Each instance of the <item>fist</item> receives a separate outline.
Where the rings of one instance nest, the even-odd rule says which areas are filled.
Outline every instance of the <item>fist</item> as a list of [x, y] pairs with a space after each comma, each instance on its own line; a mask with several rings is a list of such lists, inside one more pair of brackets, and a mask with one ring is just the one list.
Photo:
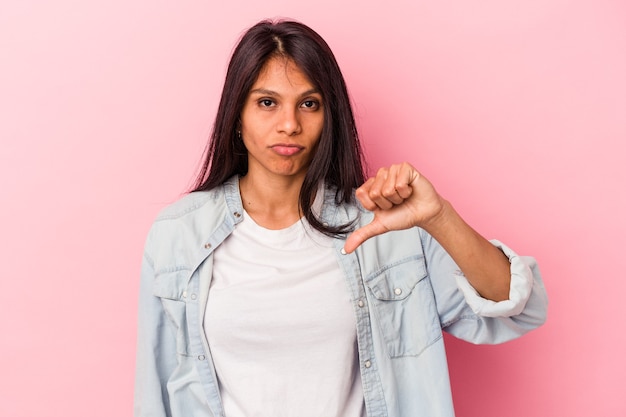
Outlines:
[[442, 210], [443, 206], [443, 199], [439, 196], [430, 182], [411, 165], [405, 162], [379, 169], [375, 177], [370, 178], [360, 187], [356, 191], [356, 197], [366, 209], [374, 212], [374, 218], [371, 223], [356, 230], [347, 239], [343, 249], [348, 253], [353, 252], [359, 245], [371, 237], [385, 233], [392, 230], [402, 230], [417, 226], [424, 226], [435, 219]]

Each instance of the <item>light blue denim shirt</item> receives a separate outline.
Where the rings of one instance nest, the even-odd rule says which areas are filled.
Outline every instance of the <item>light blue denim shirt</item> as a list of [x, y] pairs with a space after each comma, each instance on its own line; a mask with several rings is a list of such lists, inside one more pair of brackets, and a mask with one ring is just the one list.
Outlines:
[[[343, 239], [335, 239], [335, 250], [339, 264], [345, 276], [357, 324], [358, 354], [366, 409], [368, 417], [450, 417], [454, 415], [442, 330], [473, 343], [501, 343], [515, 338], [541, 325], [546, 319], [547, 298], [534, 258], [518, 256], [499, 242], [494, 242], [509, 257], [513, 280], [521, 290], [510, 297], [510, 301], [495, 303], [482, 299], [467, 285], [454, 262], [435, 240], [418, 227], [375, 237], [365, 242], [352, 254], [342, 255]], [[225, 417], [219, 393], [217, 378], [202, 324], [212, 275], [212, 254], [242, 220], [242, 208], [237, 176], [218, 188], [207, 192], [191, 193], [162, 211], [149, 231], [143, 260], [140, 293], [137, 362], [134, 412], [136, 417]], [[320, 220], [332, 225], [344, 224], [356, 218], [358, 227], [371, 221], [372, 215], [357, 205], [335, 205], [335, 191], [326, 189]]]

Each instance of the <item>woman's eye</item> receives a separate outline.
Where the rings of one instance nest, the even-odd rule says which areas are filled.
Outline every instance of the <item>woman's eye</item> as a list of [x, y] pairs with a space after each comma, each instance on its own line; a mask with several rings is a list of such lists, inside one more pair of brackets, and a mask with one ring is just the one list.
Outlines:
[[302, 106], [308, 109], [314, 109], [318, 107], [318, 102], [314, 100], [307, 100], [302, 103]]
[[268, 99], [263, 99], [259, 101], [259, 104], [263, 107], [270, 107], [274, 104], [272, 100]]

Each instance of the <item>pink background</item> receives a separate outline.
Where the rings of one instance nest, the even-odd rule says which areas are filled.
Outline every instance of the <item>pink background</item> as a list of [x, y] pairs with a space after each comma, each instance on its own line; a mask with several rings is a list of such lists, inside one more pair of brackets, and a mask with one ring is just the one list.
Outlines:
[[569, 1], [565, 0], [333, 1], [301, 2], [289, 0], [227, 2], [219, 7], [208, 1], [45, 1], [23, 0], [0, 3], [0, 175], [1, 269], [0, 292], [0, 416], [14, 417], [49, 416], [131, 416], [139, 264], [146, 231], [159, 209], [176, 198], [190, 185], [210, 130], [229, 53], [241, 31], [263, 17], [290, 16], [313, 26], [331, 45], [346, 75], [371, 167], [404, 160], [414, 163], [477, 229], [539, 259], [551, 301], [547, 325], [524, 338], [501, 346], [473, 346], [447, 337], [456, 408], [459, 417], [626, 416], [626, 331], [624, 322], [626, 207], [626, 6], [622, 0]]

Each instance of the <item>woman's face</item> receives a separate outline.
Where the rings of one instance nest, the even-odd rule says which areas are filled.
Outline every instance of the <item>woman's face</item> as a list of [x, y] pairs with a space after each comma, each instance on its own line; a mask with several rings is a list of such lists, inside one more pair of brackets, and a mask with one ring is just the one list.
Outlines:
[[284, 176], [295, 178], [304, 176], [316, 149], [321, 133], [324, 121], [323, 104], [321, 94], [292, 60], [280, 56], [269, 60], [264, 66], [249, 93], [241, 114], [241, 135], [248, 152], [248, 175], [269, 177]]

